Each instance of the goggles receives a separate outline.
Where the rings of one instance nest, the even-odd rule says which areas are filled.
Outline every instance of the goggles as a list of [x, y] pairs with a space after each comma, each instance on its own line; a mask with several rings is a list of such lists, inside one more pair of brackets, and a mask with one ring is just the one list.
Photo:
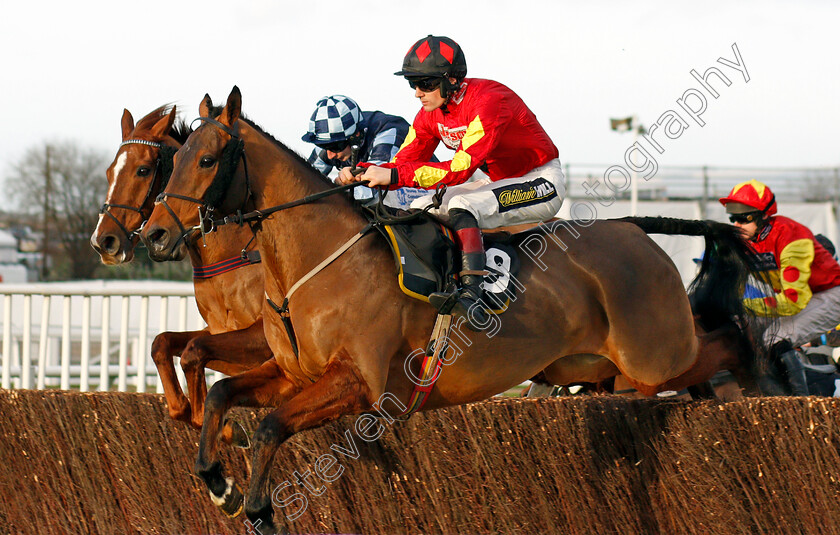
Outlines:
[[330, 143], [322, 144], [318, 144], [318, 147], [327, 151], [337, 153], [341, 152], [351, 144], [349, 138], [344, 140], [338, 141]]
[[418, 89], [423, 93], [431, 92], [439, 88], [441, 83], [441, 78], [437, 77], [425, 77], [423, 78], [407, 78], [409, 86], [413, 89]]
[[753, 222], [757, 220], [760, 216], [760, 212], [750, 212], [752, 213], [735, 214], [731, 214], [729, 217], [730, 222], [734, 224], [735, 223], [745, 224]]

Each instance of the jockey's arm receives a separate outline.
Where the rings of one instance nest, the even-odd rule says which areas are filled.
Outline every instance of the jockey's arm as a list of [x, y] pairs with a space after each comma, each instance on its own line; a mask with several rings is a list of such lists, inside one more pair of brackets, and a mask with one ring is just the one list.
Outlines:
[[760, 316], [792, 316], [802, 311], [808, 304], [813, 294], [808, 282], [811, 274], [811, 268], [814, 257], [814, 251], [813, 242], [809, 239], [799, 239], [790, 242], [784, 247], [779, 256], [780, 270], [779, 268], [780, 287], [775, 296], [745, 300], [745, 305]]

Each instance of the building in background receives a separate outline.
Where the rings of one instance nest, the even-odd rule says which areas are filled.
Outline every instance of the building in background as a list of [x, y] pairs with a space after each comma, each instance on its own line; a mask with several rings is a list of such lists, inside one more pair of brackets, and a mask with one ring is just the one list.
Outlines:
[[24, 283], [29, 281], [27, 266], [23, 262], [18, 249], [18, 241], [14, 234], [8, 230], [0, 229], [0, 283]]

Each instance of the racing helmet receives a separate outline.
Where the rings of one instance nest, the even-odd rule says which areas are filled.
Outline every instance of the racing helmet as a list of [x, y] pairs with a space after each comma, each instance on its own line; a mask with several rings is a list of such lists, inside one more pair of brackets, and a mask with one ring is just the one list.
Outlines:
[[316, 107], [310, 118], [307, 133], [302, 136], [303, 141], [319, 145], [328, 145], [347, 140], [364, 129], [364, 119], [359, 105], [352, 99], [343, 95], [332, 95], [321, 99], [317, 102]]
[[738, 214], [758, 211], [770, 217], [777, 212], [777, 207], [775, 196], [769, 187], [759, 181], [752, 179], [752, 180], [738, 184], [732, 189], [728, 196], [719, 199], [720, 203], [725, 206], [727, 213], [734, 214]]
[[453, 40], [447, 37], [429, 35], [415, 43], [404, 57], [402, 69], [393, 74], [409, 79], [440, 78], [441, 95], [445, 98], [455, 89], [448, 79], [453, 78], [460, 80], [467, 75], [467, 66], [464, 54], [460, 46]]

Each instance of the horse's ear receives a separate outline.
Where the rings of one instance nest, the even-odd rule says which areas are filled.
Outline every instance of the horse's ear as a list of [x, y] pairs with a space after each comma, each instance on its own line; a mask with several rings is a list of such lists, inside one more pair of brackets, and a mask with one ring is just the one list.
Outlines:
[[125, 108], [121, 119], [122, 139], [126, 140], [134, 128], [134, 121], [131, 113]]
[[238, 87], [234, 86], [228, 98], [223, 115], [220, 119], [222, 123], [226, 124], [226, 126], [231, 127], [239, 118], [241, 111], [241, 93]]
[[174, 105], [170, 112], [165, 116], [160, 118], [150, 130], [150, 132], [155, 139], [162, 139], [167, 136], [176, 118], [176, 109]]
[[199, 115], [202, 117], [210, 117], [211, 110], [213, 106], [212, 101], [209, 94], [205, 94], [205, 95], [200, 104], [199, 109]]

